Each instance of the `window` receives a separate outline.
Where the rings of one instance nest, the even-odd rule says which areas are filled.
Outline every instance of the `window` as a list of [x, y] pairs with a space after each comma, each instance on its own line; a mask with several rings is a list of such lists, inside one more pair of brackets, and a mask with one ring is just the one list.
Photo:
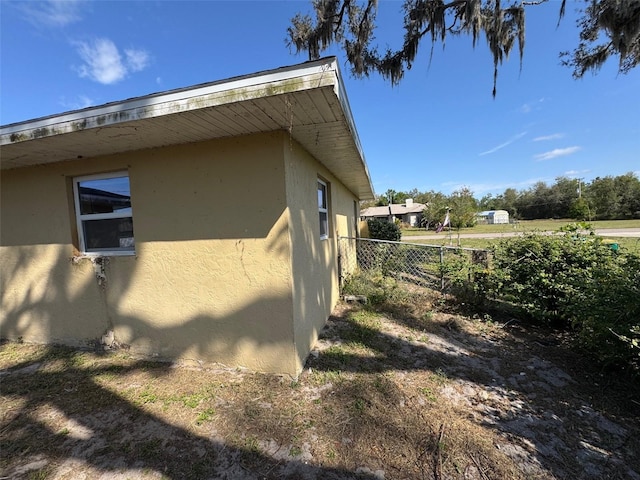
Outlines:
[[117, 173], [94, 175], [74, 178], [73, 182], [74, 198], [80, 247], [81, 252], [89, 254], [97, 254], [120, 255], [133, 254], [135, 250], [129, 178], [126, 171]]
[[329, 225], [327, 193], [327, 184], [319, 179], [318, 182], [318, 205], [319, 215], [320, 237], [322, 239], [328, 238], [329, 234]]

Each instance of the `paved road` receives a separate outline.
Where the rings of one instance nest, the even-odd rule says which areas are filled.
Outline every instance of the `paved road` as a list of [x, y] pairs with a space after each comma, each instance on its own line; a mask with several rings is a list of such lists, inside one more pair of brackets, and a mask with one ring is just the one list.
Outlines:
[[[622, 229], [596, 229], [595, 233], [600, 236], [640, 238], [640, 228], [626, 228]], [[525, 232], [514, 231], [512, 232], [488, 233], [464, 233], [460, 234], [460, 238], [501, 238], [521, 235]], [[448, 238], [449, 234], [443, 232], [438, 234], [434, 233], [423, 235], [419, 235], [403, 236], [402, 240], [406, 242], [410, 242], [413, 240], [420, 240], [441, 239]], [[457, 238], [458, 234], [453, 230], [451, 234], [453, 238]], [[556, 233], [552, 231], [542, 233], [549, 235]]]

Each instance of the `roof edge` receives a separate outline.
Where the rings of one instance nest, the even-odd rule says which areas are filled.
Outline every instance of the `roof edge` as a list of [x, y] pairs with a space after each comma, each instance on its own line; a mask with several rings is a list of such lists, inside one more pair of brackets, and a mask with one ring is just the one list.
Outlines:
[[371, 200], [375, 198], [375, 192], [370, 174], [364, 153], [355, 124], [353, 116], [347, 96], [345, 87], [342, 76], [336, 57], [328, 57], [334, 60], [335, 69], [338, 82], [337, 87], [337, 94], [347, 121], [348, 127], [351, 133], [355, 145], [361, 160], [364, 171], [369, 183], [369, 187], [371, 196], [363, 199], [364, 200]]
[[254, 87], [260, 85], [290, 80], [308, 75], [325, 73], [330, 70], [338, 70], [336, 57], [326, 57], [321, 59], [293, 65], [196, 85], [154, 93], [128, 99], [37, 118], [0, 126], [0, 137], [2, 145], [22, 140], [28, 140], [48, 136], [42, 130], [32, 138], [20, 138], [19, 133], [31, 130], [35, 131], [64, 123], [76, 123], [75, 128], [82, 129], [82, 121], [93, 117], [116, 116], [128, 120], [132, 120], [124, 112], [182, 101], [231, 90]]

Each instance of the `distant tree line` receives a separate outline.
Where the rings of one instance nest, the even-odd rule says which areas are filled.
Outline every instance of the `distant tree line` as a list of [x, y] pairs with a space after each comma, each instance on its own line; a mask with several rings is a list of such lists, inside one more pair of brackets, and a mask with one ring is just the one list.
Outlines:
[[556, 218], [570, 218], [578, 220], [596, 220], [640, 218], [640, 180], [635, 173], [630, 172], [619, 176], [598, 177], [589, 182], [565, 177], [558, 177], [551, 186], [542, 181], [523, 191], [508, 187], [502, 194], [495, 195], [489, 194], [477, 200], [468, 188], [457, 190], [450, 195], [434, 191], [422, 192], [416, 189], [405, 192], [388, 191], [377, 197], [376, 201], [362, 206], [387, 206], [390, 201], [395, 204], [404, 203], [407, 198], [412, 198], [415, 202], [427, 205], [424, 214], [424, 226], [428, 228], [444, 220], [449, 211], [452, 229], [474, 225], [476, 212], [484, 210], [507, 210], [511, 218], [524, 220]]

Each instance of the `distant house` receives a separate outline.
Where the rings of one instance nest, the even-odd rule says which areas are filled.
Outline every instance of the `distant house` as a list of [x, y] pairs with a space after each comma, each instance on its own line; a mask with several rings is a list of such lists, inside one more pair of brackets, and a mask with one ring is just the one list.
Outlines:
[[477, 216], [479, 223], [492, 224], [509, 224], [509, 215], [508, 211], [502, 210], [490, 210], [488, 211], [483, 211], [478, 213]]
[[423, 211], [426, 207], [426, 204], [414, 203], [412, 199], [406, 199], [405, 204], [392, 204], [387, 206], [375, 207], [370, 207], [361, 211], [360, 216], [362, 220], [366, 220], [372, 218], [393, 222], [397, 220], [412, 226], [419, 226], [423, 215]]
[[270, 372], [298, 374], [338, 298], [338, 236], [356, 237], [359, 218], [359, 201], [374, 198], [372, 185], [335, 57], [1, 126], [0, 227], [0, 336], [8, 339], [81, 346], [101, 342], [158, 358], [222, 363]]

